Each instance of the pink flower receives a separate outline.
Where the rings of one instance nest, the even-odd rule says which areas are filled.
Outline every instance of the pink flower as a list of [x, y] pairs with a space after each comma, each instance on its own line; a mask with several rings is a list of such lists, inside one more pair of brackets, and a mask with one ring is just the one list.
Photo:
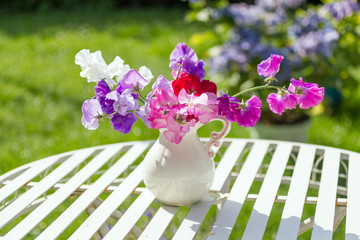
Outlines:
[[240, 126], [247, 127], [254, 127], [259, 120], [261, 115], [261, 111], [262, 103], [260, 99], [255, 95], [253, 95], [250, 99], [245, 102], [245, 107], [241, 108], [239, 114], [237, 114], [237, 121]]
[[257, 66], [257, 70], [259, 75], [262, 75], [267, 78], [269, 77], [274, 78], [274, 77], [279, 70], [280, 68], [280, 63], [283, 59], [284, 57], [280, 55], [271, 54], [271, 56], [267, 59], [263, 61], [259, 64]]
[[296, 94], [282, 93], [281, 94], [280, 92], [276, 94], [274, 93], [269, 94], [267, 98], [267, 102], [271, 111], [279, 115], [283, 115], [282, 114], [285, 110], [286, 109], [295, 109], [297, 104], [297, 98]]
[[291, 83], [289, 87], [289, 91], [297, 94], [298, 98], [299, 107], [302, 109], [307, 109], [315, 106], [319, 104], [323, 100], [325, 91], [323, 87], [319, 88], [318, 84], [312, 83], [303, 82], [302, 78], [300, 76], [299, 81], [292, 78]]
[[184, 110], [185, 109], [186, 109], [190, 118], [195, 119], [200, 122], [200, 123], [205, 124], [211, 120], [212, 119], [216, 117], [218, 110], [218, 103], [216, 95], [213, 93], [203, 93], [199, 96], [197, 96], [193, 93], [191, 94], [187, 94], [184, 88], [179, 93], [178, 99], [180, 104], [185, 104]]

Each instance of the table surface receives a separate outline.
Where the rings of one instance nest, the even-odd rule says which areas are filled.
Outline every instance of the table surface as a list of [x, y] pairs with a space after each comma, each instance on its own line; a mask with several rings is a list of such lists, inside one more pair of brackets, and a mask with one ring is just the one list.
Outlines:
[[[342, 234], [348, 239], [360, 239], [360, 154], [340, 149], [302, 143], [247, 139], [225, 139], [219, 147], [214, 150], [218, 153], [215, 158], [216, 168], [215, 178], [210, 191], [199, 203], [184, 207], [172, 207], [160, 204], [143, 185], [141, 167], [143, 157], [154, 141], [126, 142], [77, 150], [45, 158], [20, 167], [0, 176], [0, 235], [5, 239], [68, 239], [158, 239], [163, 238], [182, 239], [232, 239], [242, 237], [242, 239], [261, 239], [269, 234], [277, 239], [296, 239], [299, 234], [310, 230], [312, 239], [332, 239], [333, 232], [345, 216], [345, 229]], [[276, 230], [267, 228], [269, 217], [276, 225]], [[313, 216], [304, 216], [304, 208], [312, 209]]]

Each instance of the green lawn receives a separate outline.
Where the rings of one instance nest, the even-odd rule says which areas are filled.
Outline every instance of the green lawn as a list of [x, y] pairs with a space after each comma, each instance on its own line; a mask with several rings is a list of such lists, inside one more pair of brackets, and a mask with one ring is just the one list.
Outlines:
[[[169, 54], [178, 42], [189, 42], [190, 36], [198, 31], [206, 29], [204, 25], [183, 23], [184, 9], [166, 9], [156, 8], [138, 9], [132, 8], [119, 11], [89, 11], [68, 13], [56, 12], [29, 14], [0, 15], [0, 84], [1, 88], [0, 101], [0, 175], [12, 169], [28, 162], [66, 151], [103, 144], [133, 140], [157, 139], [157, 131], [147, 129], [142, 122], [136, 123], [131, 134], [125, 135], [114, 131], [109, 122], [104, 121], [96, 131], [89, 131], [81, 126], [81, 106], [84, 100], [93, 97], [93, 84], [80, 77], [80, 67], [74, 64], [74, 56], [79, 50], [86, 48], [92, 51], [101, 50], [105, 59], [109, 63], [118, 55], [133, 68], [137, 69], [144, 64], [153, 71], [154, 76], [163, 75], [170, 78], [169, 61]], [[360, 152], [360, 129], [353, 126], [360, 126], [360, 120], [345, 114], [331, 117], [320, 115], [313, 119], [309, 140], [312, 143], [338, 147]], [[248, 131], [234, 124], [228, 137], [249, 137]], [[196, 46], [196, 51], [204, 58], [205, 46]], [[211, 126], [201, 131], [201, 136], [208, 136]], [[268, 229], [275, 224], [270, 221]], [[243, 211], [252, 208], [248, 206]]]

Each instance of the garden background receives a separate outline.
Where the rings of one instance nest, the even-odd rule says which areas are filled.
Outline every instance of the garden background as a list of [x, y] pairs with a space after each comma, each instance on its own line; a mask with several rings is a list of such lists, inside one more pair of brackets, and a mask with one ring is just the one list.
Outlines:
[[[59, 153], [92, 146], [135, 140], [157, 139], [158, 131], [150, 130], [139, 120], [135, 125], [131, 133], [127, 135], [114, 131], [109, 122], [103, 121], [98, 130], [90, 131], [81, 126], [81, 107], [84, 100], [94, 96], [93, 84], [80, 77], [80, 67], [74, 64], [74, 56], [80, 49], [101, 50], [105, 59], [108, 64], [118, 55], [133, 68], [137, 69], [144, 65], [150, 68], [155, 78], [161, 74], [170, 79], [169, 54], [178, 42], [185, 42], [194, 49], [201, 58], [206, 60], [209, 56], [208, 49], [222, 41], [213, 35], [214, 25], [204, 22], [191, 20], [194, 9], [189, 8], [189, 2], [184, 2], [153, 0], [128, 2], [111, 0], [98, 2], [81, 0], [53, 1], [44, 0], [32, 1], [14, 1], [5, 1], [0, 4], [0, 124], [0, 175], [25, 163]], [[332, 64], [351, 67], [350, 73], [345, 70], [338, 78], [343, 84], [341, 90], [342, 101], [332, 107], [331, 112], [321, 111], [313, 116], [309, 133], [309, 143], [331, 146], [360, 152], [360, 110], [360, 56], [360, 15], [357, 13], [344, 23], [345, 35], [349, 32], [348, 36], [341, 39], [341, 48], [350, 49], [347, 55], [338, 58], [330, 56]], [[228, 137], [249, 137], [248, 130], [234, 124]], [[219, 126], [210, 124], [200, 131], [200, 136], [207, 137], [212, 129]], [[308, 6], [316, 6], [323, 3], [313, 0]], [[317, 82], [309, 77], [305, 80]]]

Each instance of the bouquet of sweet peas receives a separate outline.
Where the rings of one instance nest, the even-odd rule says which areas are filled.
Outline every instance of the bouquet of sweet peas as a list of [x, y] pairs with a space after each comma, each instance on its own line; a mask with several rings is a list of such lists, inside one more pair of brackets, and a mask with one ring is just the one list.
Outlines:
[[[145, 98], [141, 93], [144, 87], [149, 84], [153, 76], [150, 70], [146, 66], [140, 67], [139, 71], [130, 68], [118, 55], [113, 62], [107, 65], [101, 55], [100, 51], [91, 54], [89, 50], [83, 49], [75, 55], [75, 63], [82, 68], [81, 76], [87, 78], [88, 82], [96, 82], [95, 89], [96, 96], [84, 102], [82, 109], [83, 115], [81, 121], [85, 128], [92, 130], [98, 129], [100, 119], [109, 118], [114, 129], [126, 134], [130, 132], [134, 123], [140, 118], [147, 127], [155, 129], [164, 129], [163, 133], [168, 141], [178, 144], [190, 129], [197, 124], [205, 124], [218, 116], [225, 116], [229, 121], [233, 121], [244, 127], [253, 127], [259, 121], [261, 114], [262, 101], [255, 94], [245, 101], [243, 97], [248, 92], [267, 88], [277, 90], [277, 92], [269, 94], [266, 100], [271, 110], [280, 115], [287, 109], [295, 109], [298, 105], [302, 109], [314, 107], [322, 101], [324, 96], [324, 88], [314, 83], [303, 82], [302, 77], [298, 80], [292, 79], [288, 88], [271, 85], [279, 69], [283, 56], [273, 54], [267, 59], [261, 62], [257, 67], [258, 74], [265, 77], [264, 85], [247, 89], [232, 96], [220, 91], [220, 96], [217, 95], [217, 87], [215, 83], [205, 79], [206, 73], [204, 69], [205, 64], [204, 60], [199, 60], [194, 50], [189, 47], [184, 43], [179, 43], [172, 52], [170, 56], [170, 62], [171, 74], [174, 79], [170, 81], [160, 75], [152, 85], [152, 90]], [[242, 96], [242, 100], [237, 99]]]

